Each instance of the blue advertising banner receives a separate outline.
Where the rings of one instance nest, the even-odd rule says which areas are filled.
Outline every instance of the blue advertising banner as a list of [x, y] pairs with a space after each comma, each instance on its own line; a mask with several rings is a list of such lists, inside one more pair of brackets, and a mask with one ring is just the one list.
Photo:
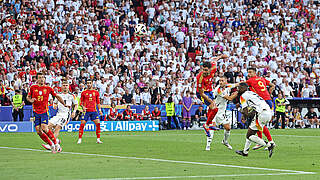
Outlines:
[[33, 122], [0, 122], [0, 133], [7, 132], [33, 132]]
[[[101, 121], [100, 123], [101, 131], [159, 131], [159, 121]], [[80, 126], [80, 122], [78, 121], [72, 121], [62, 128], [61, 132], [66, 131], [70, 132], [79, 131]], [[85, 126], [84, 131], [95, 131], [96, 129], [94, 122], [90, 121], [88, 122], [87, 122]]]

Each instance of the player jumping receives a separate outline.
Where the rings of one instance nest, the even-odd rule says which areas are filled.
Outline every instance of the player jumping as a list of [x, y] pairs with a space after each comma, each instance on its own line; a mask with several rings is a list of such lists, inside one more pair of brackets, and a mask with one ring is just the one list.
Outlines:
[[216, 60], [223, 58], [227, 58], [229, 56], [223, 55], [222, 55], [217, 57], [212, 58], [213, 62], [204, 62], [202, 71], [197, 75], [197, 93], [196, 93], [198, 98], [204, 100], [204, 103], [208, 106], [207, 121], [203, 126], [207, 136], [207, 139], [211, 137], [213, 137], [214, 129], [216, 129], [215, 127], [215, 123], [211, 123], [217, 113], [218, 109], [214, 103], [212, 89], [213, 91], [213, 85], [214, 75], [217, 70], [217, 67]]
[[48, 111], [48, 101], [50, 93], [53, 97], [56, 97], [59, 102], [64, 106], [66, 106], [66, 105], [61, 97], [55, 93], [53, 89], [50, 87], [45, 85], [45, 77], [43, 74], [39, 73], [36, 75], [37, 79], [37, 84], [30, 87], [30, 90], [27, 97], [27, 100], [32, 103], [33, 107], [33, 111], [35, 119], [34, 121], [35, 125], [35, 128], [37, 133], [43, 141], [50, 145], [53, 154], [54, 153], [62, 151], [60, 146], [57, 142], [55, 137], [51, 130], [48, 127], [48, 118], [49, 120]]
[[[275, 87], [275, 85], [269, 81], [262, 77], [258, 77], [256, 74], [256, 68], [248, 68], [248, 75], [249, 79], [245, 82], [249, 85], [251, 91], [252, 91], [256, 93], [261, 97], [264, 99], [271, 109], [273, 108], [273, 105], [270, 94], [272, 94], [273, 91]], [[268, 126], [264, 126], [263, 131], [258, 131], [257, 133], [258, 137], [262, 138], [262, 132], [264, 133], [264, 134], [267, 138], [269, 142], [274, 143], [270, 133], [267, 127]], [[256, 150], [262, 147], [261, 145], [257, 144], [254, 148], [253, 146], [253, 150]], [[270, 88], [268, 93], [267, 86], [271, 87]]]
[[102, 115], [101, 106], [100, 104], [99, 93], [98, 91], [93, 89], [93, 84], [91, 80], [87, 80], [87, 87], [88, 89], [82, 92], [81, 95], [81, 100], [80, 105], [82, 106], [83, 110], [83, 115], [81, 119], [81, 123], [79, 131], [79, 138], [77, 143], [81, 145], [82, 140], [82, 136], [84, 131], [84, 128], [86, 123], [90, 118], [90, 120], [95, 121], [94, 122], [96, 126], [96, 131], [97, 141], [95, 141], [99, 144], [100, 144], [104, 143], [100, 140], [100, 134], [101, 132], [99, 115], [96, 107], [98, 106], [99, 111], [100, 115]]
[[[230, 129], [231, 131], [230, 122], [228, 118], [227, 119], [225, 114], [227, 106], [228, 101], [231, 101], [238, 96], [238, 92], [235, 92], [231, 94], [233, 95], [229, 95], [231, 91], [231, 88], [236, 87], [236, 85], [227, 85], [227, 77], [223, 76], [219, 81], [219, 84], [215, 89], [213, 94], [215, 98], [215, 102], [218, 109], [217, 115], [215, 116], [215, 120], [216, 124], [220, 125], [222, 124], [224, 128], [224, 139], [222, 140], [222, 144], [224, 144], [227, 148], [231, 150], [232, 146], [229, 144], [228, 139], [230, 135]], [[207, 138], [207, 143], [206, 150], [210, 150], [210, 146], [212, 141], [212, 137], [208, 137], [210, 138]]]
[[243, 151], [236, 151], [237, 154], [244, 156], [248, 156], [248, 152], [250, 148], [251, 142], [255, 142], [263, 147], [267, 147], [269, 151], [269, 157], [271, 157], [272, 156], [275, 145], [273, 142], [266, 142], [261, 138], [255, 135], [258, 131], [262, 131], [263, 127], [271, 120], [273, 112], [272, 111], [267, 103], [257, 94], [251, 91], [248, 91], [248, 84], [244, 83], [240, 83], [239, 89], [238, 91], [241, 96], [240, 97], [240, 102], [242, 107], [241, 112], [244, 116], [245, 118], [250, 117], [252, 120], [249, 125], [246, 137], [246, 141], [245, 146]]
[[[74, 118], [75, 116], [75, 112], [76, 112], [78, 108], [78, 104], [75, 98], [75, 96], [69, 93], [69, 84], [65, 79], [62, 83], [62, 89], [61, 87], [62, 93], [58, 95], [62, 98], [65, 103], [66, 103], [67, 107], [64, 107], [56, 98], [53, 105], [55, 110], [57, 107], [58, 109], [57, 115], [50, 119], [49, 124], [49, 126], [48, 126], [50, 130], [54, 131], [54, 135], [56, 138], [58, 143], [60, 144], [61, 142], [58, 138], [60, 130], [69, 122], [70, 118]], [[52, 148], [48, 145], [46, 145], [42, 144], [42, 145], [45, 149], [49, 150]], [[72, 109], [74, 109], [73, 110], [72, 114], [71, 111]], [[71, 110], [70, 107], [72, 107], [72, 108]]]

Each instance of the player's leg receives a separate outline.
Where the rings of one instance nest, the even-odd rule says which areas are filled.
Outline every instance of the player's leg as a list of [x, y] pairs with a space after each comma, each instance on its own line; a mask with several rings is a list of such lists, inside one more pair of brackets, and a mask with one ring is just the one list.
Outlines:
[[214, 130], [209, 130], [210, 136], [207, 136], [207, 142], [206, 149], [208, 152], [211, 148], [211, 145], [214, 134]]
[[102, 144], [103, 143], [100, 139], [101, 130], [100, 123], [100, 119], [99, 118], [94, 120], [93, 120], [96, 126], [96, 131], [97, 141], [95, 141], [99, 144]]
[[232, 150], [232, 146], [229, 144], [228, 139], [230, 136], [230, 134], [231, 128], [229, 123], [225, 123], [224, 125], [223, 123], [224, 131], [224, 137], [222, 141], [222, 145], [223, 143], [228, 149]]
[[35, 122], [34, 120], [35, 125], [35, 129], [40, 138], [51, 147], [52, 151], [52, 153], [56, 153], [56, 149], [55, 146], [49, 138], [47, 134], [42, 130], [42, 118], [40, 114], [36, 114], [35, 112]]
[[188, 128], [191, 128], [191, 113], [189, 110], [189, 117], [187, 119], [186, 130], [188, 130]]
[[86, 122], [88, 119], [88, 113], [86, 112], [87, 113], [83, 113], [81, 117], [81, 122], [79, 130], [79, 136], [77, 144], [81, 144], [82, 140], [83, 132], [84, 134], [84, 129]]

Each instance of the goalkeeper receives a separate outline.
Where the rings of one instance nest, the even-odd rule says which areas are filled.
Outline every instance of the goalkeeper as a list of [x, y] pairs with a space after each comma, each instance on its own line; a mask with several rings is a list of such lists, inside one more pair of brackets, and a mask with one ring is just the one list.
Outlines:
[[249, 125], [246, 137], [246, 141], [245, 146], [243, 151], [236, 151], [237, 154], [244, 156], [248, 156], [248, 152], [250, 148], [251, 142], [253, 142], [259, 144], [259, 145], [268, 147], [269, 153], [269, 157], [271, 157], [273, 153], [273, 150], [275, 146], [272, 142], [267, 143], [262, 139], [255, 135], [259, 131], [263, 131], [263, 127], [271, 120], [273, 114], [268, 104], [257, 94], [251, 91], [248, 91], [248, 85], [245, 83], [240, 83], [239, 89], [238, 92], [240, 96], [240, 102], [242, 107], [241, 112], [246, 120], [247, 118], [252, 119], [251, 123]]

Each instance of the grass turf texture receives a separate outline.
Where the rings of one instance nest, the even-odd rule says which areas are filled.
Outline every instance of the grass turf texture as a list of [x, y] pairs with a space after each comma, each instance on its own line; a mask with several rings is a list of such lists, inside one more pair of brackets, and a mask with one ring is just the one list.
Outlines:
[[[30, 151], [19, 149], [0, 149], [0, 169], [1, 179], [61, 179], [116, 178], [151, 177], [186, 176], [210, 176], [202, 178], [197, 177], [193, 179], [276, 179], [320, 179], [320, 129], [314, 129], [297, 130], [270, 130], [277, 145], [272, 158], [267, 158], [268, 152], [262, 149], [256, 151], [250, 150], [248, 157], [239, 156], [233, 151], [243, 149], [246, 130], [231, 130], [230, 142], [234, 150], [228, 150], [221, 142], [223, 135], [223, 131], [216, 132], [213, 141], [211, 151], [205, 151], [206, 139], [204, 131], [170, 131], [148, 132], [103, 132], [101, 138], [105, 144], [96, 144], [95, 132], [84, 132], [82, 144], [76, 144], [78, 132], [61, 133], [60, 138], [62, 142], [63, 152], [98, 154], [128, 157], [154, 158], [159, 159], [233, 165], [312, 172], [318, 174], [296, 174], [271, 176], [263, 175], [220, 177], [215, 175], [262, 174], [276, 174], [285, 172], [251, 169], [244, 169], [232, 167], [221, 167], [206, 165], [169, 162], [162, 162], [143, 159], [131, 159], [112, 157], [102, 157], [77, 154], [55, 154], [39, 151]], [[28, 148], [42, 150], [40, 138], [34, 133], [1, 133], [0, 138], [0, 147]]]

